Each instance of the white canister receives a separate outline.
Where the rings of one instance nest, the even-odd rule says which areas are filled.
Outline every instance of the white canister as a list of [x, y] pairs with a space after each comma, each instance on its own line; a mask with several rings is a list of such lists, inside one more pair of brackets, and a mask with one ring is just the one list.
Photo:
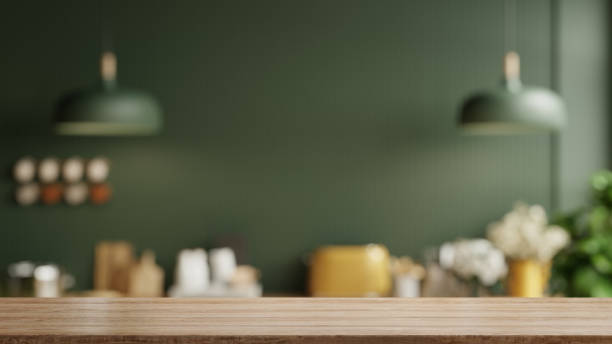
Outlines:
[[236, 258], [234, 252], [230, 247], [219, 248], [210, 250], [209, 254], [211, 271], [212, 279], [213, 283], [226, 283], [230, 282], [235, 273], [237, 264], [236, 263]]
[[207, 256], [205, 250], [201, 248], [195, 249], [185, 249], [180, 252], [177, 258], [177, 263], [175, 271], [175, 288], [183, 294], [196, 294], [204, 292], [209, 286], [209, 271], [207, 261]]
[[394, 281], [394, 296], [399, 297], [420, 297], [420, 280], [409, 274], [401, 274], [395, 276]]
[[53, 298], [61, 296], [61, 289], [60, 270], [56, 265], [50, 264], [42, 265], [36, 267], [33, 272], [34, 280], [34, 297], [49, 297]]

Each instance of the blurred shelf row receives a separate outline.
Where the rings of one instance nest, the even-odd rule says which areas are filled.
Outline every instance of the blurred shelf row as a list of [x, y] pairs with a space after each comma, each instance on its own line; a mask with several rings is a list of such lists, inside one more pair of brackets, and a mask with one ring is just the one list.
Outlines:
[[13, 178], [16, 183], [14, 195], [15, 201], [22, 206], [29, 206], [37, 204], [54, 205], [62, 203], [75, 206], [88, 203], [96, 205], [107, 203], [111, 198], [112, 190], [107, 180], [110, 173], [110, 161], [104, 157], [96, 157], [89, 159], [84, 159], [80, 157], [71, 157], [63, 160], [55, 157], [46, 157], [38, 160], [30, 156], [26, 156], [17, 160], [13, 167]]

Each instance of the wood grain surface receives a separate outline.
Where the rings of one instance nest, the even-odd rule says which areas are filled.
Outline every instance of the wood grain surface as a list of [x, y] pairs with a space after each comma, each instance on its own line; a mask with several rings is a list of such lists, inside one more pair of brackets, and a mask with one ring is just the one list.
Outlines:
[[539, 299], [491, 298], [347, 299], [305, 298], [213, 299], [60, 298], [56, 299], [0, 298], [0, 343], [229, 343], [612, 343], [612, 299], [585, 299], [547, 298]]

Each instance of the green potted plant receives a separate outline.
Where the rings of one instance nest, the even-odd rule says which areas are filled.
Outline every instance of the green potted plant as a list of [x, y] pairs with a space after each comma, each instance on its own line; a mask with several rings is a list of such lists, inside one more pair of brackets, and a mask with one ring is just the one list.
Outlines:
[[587, 297], [612, 297], [612, 171], [600, 171], [591, 178], [591, 185], [593, 193], [592, 204], [559, 217], [556, 222], [568, 231], [573, 243], [556, 256], [553, 265], [551, 287], [553, 292], [568, 296]]

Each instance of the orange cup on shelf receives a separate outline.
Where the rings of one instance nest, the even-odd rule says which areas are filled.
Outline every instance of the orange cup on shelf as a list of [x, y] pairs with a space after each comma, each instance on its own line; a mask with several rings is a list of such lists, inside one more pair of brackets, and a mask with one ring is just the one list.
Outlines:
[[108, 202], [112, 195], [112, 191], [108, 183], [98, 183], [96, 184], [91, 184], [89, 188], [89, 195], [91, 203], [98, 205], [104, 204]]
[[63, 193], [63, 186], [59, 183], [53, 183], [49, 184], [45, 184], [41, 186], [40, 197], [41, 203], [48, 205], [53, 205], [57, 204], [61, 201]]

